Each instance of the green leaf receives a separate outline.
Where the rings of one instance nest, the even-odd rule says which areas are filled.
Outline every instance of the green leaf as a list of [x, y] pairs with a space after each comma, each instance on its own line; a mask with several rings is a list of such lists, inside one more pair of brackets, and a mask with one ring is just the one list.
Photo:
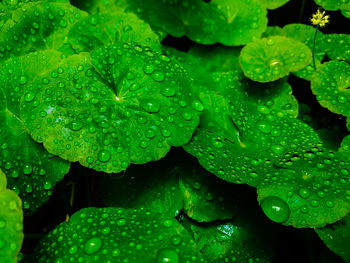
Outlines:
[[[64, 175], [68, 172], [70, 165], [69, 163], [48, 153], [43, 147], [32, 139], [25, 128], [19, 114], [20, 97], [24, 94], [24, 87], [37, 79], [41, 79], [39, 74], [44, 74], [49, 71], [50, 67], [57, 66], [61, 53], [50, 51], [48, 52], [34, 52], [25, 56], [12, 58], [2, 63], [0, 71], [0, 121], [2, 125], [0, 129], [0, 168], [6, 173], [9, 188], [13, 189], [21, 198], [23, 202], [24, 212], [27, 215], [32, 213], [47, 200], [51, 193], [55, 184], [62, 179]], [[27, 95], [26, 99], [30, 99], [32, 95]]]
[[282, 6], [288, 2], [290, 1], [288, 0], [258, 0], [268, 9], [276, 9]]
[[333, 224], [327, 226], [323, 228], [316, 228], [315, 230], [318, 235], [326, 245], [330, 249], [335, 253], [344, 259], [345, 262], [350, 262], [350, 253], [349, 249], [350, 235], [350, 216], [349, 214], [341, 220]]
[[101, 174], [99, 179], [98, 192], [99, 199], [105, 206], [109, 206], [127, 208], [136, 208], [134, 209], [145, 208], [154, 213], [160, 213], [171, 217], [175, 217], [183, 207], [183, 195], [179, 186], [179, 171], [175, 166], [169, 165], [169, 161], [163, 159], [155, 163], [150, 163], [145, 165], [131, 166], [127, 169], [123, 175], [117, 176], [111, 176], [107, 174]]
[[[186, 71], [176, 63], [171, 61], [168, 57], [139, 46], [131, 46], [124, 44], [101, 49], [92, 54], [92, 66], [88, 55], [77, 55], [69, 57], [60, 68], [43, 77], [43, 81], [37, 82], [27, 87], [27, 93], [22, 100], [21, 116], [35, 141], [44, 142], [44, 147], [51, 153], [73, 162], [78, 160], [83, 166], [110, 173], [116, 173], [126, 169], [130, 163], [140, 164], [163, 158], [172, 146], [181, 146], [189, 141], [199, 121], [199, 112], [192, 107], [193, 99], [189, 90], [191, 83]], [[35, 95], [32, 100], [25, 100], [26, 96], [31, 93]]]
[[180, 222], [191, 234], [197, 244], [199, 250], [207, 262], [219, 263], [224, 262], [272, 262], [274, 256], [277, 243], [277, 235], [279, 226], [266, 219], [257, 206], [254, 194], [252, 199], [246, 194], [231, 200], [233, 204], [240, 207], [240, 212], [232, 219], [218, 222], [206, 223], [198, 223], [188, 219], [184, 216], [180, 217]]
[[260, 2], [256, 0], [213, 0], [208, 3], [201, 0], [181, 1], [167, 0], [163, 1], [153, 0], [127, 0], [128, 10], [135, 12], [138, 16], [150, 24], [153, 29], [159, 28], [173, 36], [178, 37], [186, 36], [197, 43], [208, 44], [220, 43], [225, 45], [234, 46], [242, 45], [260, 37], [265, 30], [267, 25], [266, 10]]
[[[300, 24], [289, 24], [283, 27], [284, 35], [290, 38], [294, 39], [303, 43], [311, 50], [313, 49], [315, 33], [316, 30], [318, 30], [316, 37], [315, 44], [314, 53], [316, 68], [320, 66], [326, 52], [325, 42], [326, 40], [326, 35], [325, 35], [317, 29], [310, 25]], [[292, 73], [299, 77], [310, 81], [314, 72], [314, 67], [312, 61], [308, 65], [297, 71]]]
[[28, 3], [17, 8], [11, 14], [11, 18], [7, 20], [1, 28], [0, 43], [0, 59], [5, 59], [11, 56], [17, 56], [38, 50], [50, 49], [63, 51], [68, 54], [73, 53], [69, 45], [66, 44], [66, 39], [70, 26], [74, 24], [82, 18], [86, 16], [86, 13], [72, 6], [68, 3], [39, 1], [41, 2]]
[[341, 147], [339, 149], [339, 153], [340, 151], [343, 155], [348, 157], [349, 160], [350, 158], [350, 135], [349, 135], [345, 137], [344, 138], [341, 143]]
[[188, 55], [188, 59], [195, 60], [201, 65], [209, 72], [214, 72], [231, 71], [240, 69], [240, 67], [238, 59], [241, 49], [240, 47], [227, 47], [218, 45], [216, 46], [205, 46], [195, 45], [189, 50]]
[[326, 10], [335, 11], [339, 9], [340, 10], [341, 10], [344, 16], [349, 17], [349, 14], [348, 16], [346, 15], [349, 11], [350, 13], [350, 2], [347, 0], [314, 0], [316, 4], [321, 6]]
[[141, 45], [150, 47], [154, 50], [160, 50], [160, 41], [157, 35], [151, 30], [150, 26], [137, 17], [134, 13], [124, 13], [120, 11], [106, 14], [99, 14], [91, 15], [81, 20], [73, 26], [71, 28], [68, 35], [68, 40], [77, 52], [89, 52], [100, 47], [107, 46], [114, 42], [128, 42], [126, 43], [134, 42]]
[[344, 161], [342, 156], [330, 151], [319, 148], [313, 148], [313, 150], [298, 154], [291, 152], [277, 163], [275, 172], [268, 172], [264, 174], [264, 178], [258, 186], [258, 200], [265, 214], [273, 221], [287, 225], [292, 225], [297, 228], [310, 227], [322, 227], [328, 224], [333, 223], [344, 217], [350, 210], [349, 163]]
[[350, 61], [350, 35], [346, 34], [327, 34], [329, 35], [325, 35], [324, 44], [323, 44], [326, 50], [328, 57], [332, 59], [339, 60], [345, 60]]
[[246, 76], [254, 81], [267, 82], [276, 80], [288, 75], [292, 71], [297, 71], [310, 64], [312, 57], [311, 51], [305, 44], [287, 37], [279, 36], [273, 36], [266, 38], [260, 39], [248, 44], [242, 49], [240, 57], [240, 64]]
[[239, 183], [247, 183], [254, 186], [263, 178], [263, 174], [259, 174], [259, 169], [264, 166], [273, 169], [273, 162], [281, 157], [290, 150], [301, 151], [318, 143], [319, 139], [316, 133], [309, 127], [300, 121], [293, 118], [297, 115], [297, 104], [295, 99], [291, 94], [291, 87], [283, 81], [268, 84], [259, 84], [247, 81], [242, 81], [242, 73], [239, 72], [226, 76], [226, 80], [224, 74], [214, 87], [207, 91], [201, 89], [197, 91], [201, 102], [205, 106], [200, 125], [190, 143], [183, 147], [186, 151], [198, 158], [203, 167], [220, 178], [230, 182]]
[[147, 263], [160, 262], [203, 262], [200, 254], [196, 251], [194, 242], [186, 231], [175, 219], [167, 217], [161, 214], [151, 213], [144, 210], [126, 210], [119, 208], [96, 208], [90, 207], [79, 211], [72, 216], [69, 222], [62, 223], [40, 241], [31, 256], [24, 260], [24, 262], [90, 262], [94, 261], [105, 262], [143, 262]]
[[242, 190], [236, 186], [236, 188], [232, 188], [233, 185], [219, 179], [206, 171], [194, 161], [189, 162], [183, 161], [181, 166], [180, 164], [180, 187], [183, 193], [184, 201], [184, 211], [190, 218], [195, 220], [198, 222], [209, 222], [217, 220], [221, 220], [230, 219], [239, 213], [239, 210], [236, 203], [231, 201], [236, 199], [243, 194]]
[[312, 92], [315, 94], [318, 101], [322, 106], [327, 108], [331, 111], [346, 116], [350, 116], [350, 108], [349, 104], [350, 100], [350, 67], [348, 63], [341, 61], [329, 61], [320, 66], [317, 70], [312, 79], [311, 84]]
[[262, 37], [265, 38], [267, 38], [273, 36], [285, 36], [285, 33], [281, 27], [277, 26], [268, 26], [265, 32], [264, 32]]
[[22, 243], [24, 235], [23, 234], [23, 221], [22, 204], [20, 198], [12, 191], [6, 188], [6, 177], [0, 169], [0, 257], [2, 262], [11, 263], [17, 263], [17, 256], [21, 248]]

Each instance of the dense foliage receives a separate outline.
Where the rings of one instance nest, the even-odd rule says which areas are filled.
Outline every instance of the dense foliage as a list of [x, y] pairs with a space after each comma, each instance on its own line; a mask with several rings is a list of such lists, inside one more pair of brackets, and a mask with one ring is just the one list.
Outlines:
[[21, 262], [159, 262], [350, 262], [350, 123], [350, 4], [348, 0], [108, 0], [0, 0], [0, 263]]

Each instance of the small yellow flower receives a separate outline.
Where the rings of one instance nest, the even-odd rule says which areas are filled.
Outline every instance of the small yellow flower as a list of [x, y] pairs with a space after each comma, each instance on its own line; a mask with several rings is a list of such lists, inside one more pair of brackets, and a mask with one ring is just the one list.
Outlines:
[[324, 10], [321, 14], [320, 10], [317, 10], [317, 11], [312, 17], [310, 20], [312, 24], [317, 26], [318, 24], [320, 27], [324, 27], [328, 22], [329, 24], [329, 16], [327, 15], [325, 15], [325, 11]]

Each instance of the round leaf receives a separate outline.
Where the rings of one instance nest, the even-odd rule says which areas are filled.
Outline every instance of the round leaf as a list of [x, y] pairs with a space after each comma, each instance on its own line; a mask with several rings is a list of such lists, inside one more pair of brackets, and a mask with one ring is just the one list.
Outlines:
[[288, 0], [258, 0], [268, 9], [276, 9], [282, 6], [288, 2], [290, 1]]
[[24, 262], [43, 262], [47, 263], [52, 262], [90, 262], [94, 261], [105, 262], [143, 262], [147, 263], [160, 262], [203, 262], [200, 254], [196, 252], [194, 242], [186, 231], [175, 219], [166, 217], [161, 214], [151, 213], [144, 210], [126, 210], [119, 208], [87, 208], [79, 211], [72, 216], [69, 222], [62, 223], [40, 241], [31, 257], [25, 258]]
[[105, 14], [95, 14], [82, 19], [71, 28], [68, 35], [69, 41], [77, 52], [89, 52], [100, 47], [106, 46], [114, 42], [132, 42], [153, 48], [155, 50], [160, 50], [160, 42], [158, 36], [151, 30], [150, 26], [137, 17], [134, 13], [125, 13], [118, 11], [120, 12], [116, 12]]
[[329, 35], [325, 35], [324, 45], [328, 56], [332, 59], [339, 60], [346, 60], [350, 61], [350, 35], [346, 34], [327, 34]]
[[[41, 79], [39, 74], [46, 74], [53, 65], [57, 66], [61, 53], [50, 51], [44, 52], [34, 52], [22, 57], [15, 57], [3, 62], [0, 71], [0, 122], [4, 124], [0, 128], [0, 166], [7, 176], [8, 184], [9, 188], [14, 190], [21, 198], [23, 202], [24, 213], [28, 215], [32, 213], [47, 200], [51, 193], [55, 184], [62, 179], [64, 175], [68, 172], [70, 165], [69, 163], [48, 153], [43, 147], [32, 139], [25, 128], [19, 114], [20, 97], [24, 92], [24, 87], [37, 79]], [[26, 100], [32, 97], [27, 95]], [[37, 67], [32, 67], [34, 63]]]
[[321, 6], [326, 10], [330, 10], [334, 11], [340, 9], [344, 15], [344, 16], [348, 17], [350, 17], [346, 15], [349, 11], [350, 13], [350, 2], [347, 0], [315, 0], [315, 2], [316, 4]]
[[[139, 164], [162, 158], [169, 150], [171, 146], [181, 146], [189, 141], [199, 121], [199, 112], [192, 107], [192, 98], [189, 92], [190, 79], [187, 75], [186, 71], [167, 57], [138, 46], [130, 46], [125, 44], [101, 49], [92, 54], [93, 66], [86, 55], [77, 55], [69, 57], [58, 69], [43, 77], [41, 81], [27, 87], [27, 92], [22, 99], [21, 115], [26, 126], [35, 140], [44, 143], [44, 147], [51, 153], [70, 161], [78, 161], [84, 166], [106, 172], [119, 172], [127, 168], [131, 162]], [[27, 100], [28, 93], [35, 95], [32, 99]]]
[[1, 262], [12, 263], [17, 263], [17, 256], [21, 248], [22, 243], [23, 239], [23, 221], [22, 204], [20, 198], [12, 191], [6, 188], [6, 178], [0, 169], [0, 254]]
[[311, 62], [312, 58], [311, 50], [304, 44], [293, 39], [281, 36], [274, 36], [257, 40], [248, 44], [242, 49], [240, 57], [240, 63], [245, 75], [252, 80], [260, 82], [267, 82], [276, 80], [288, 75], [292, 71], [297, 71], [305, 67]]
[[265, 31], [267, 23], [266, 10], [260, 2], [256, 0], [213, 0], [208, 3], [201, 0], [184, 1], [176, 1], [168, 0], [164, 1], [152, 0], [127, 0], [128, 8], [125, 10], [130, 10], [149, 23], [153, 29], [158, 28], [176, 37], [186, 36], [197, 43], [208, 44], [221, 43], [225, 45], [236, 46], [245, 44], [259, 37]]
[[[314, 55], [316, 67], [317, 69], [321, 65], [321, 61], [323, 60], [326, 50], [325, 46], [326, 36], [321, 32], [317, 29], [310, 25], [300, 24], [289, 24], [283, 27], [284, 35], [288, 37], [299, 41], [305, 44], [311, 50], [313, 49], [315, 33], [316, 30], [318, 30], [315, 42]], [[299, 77], [307, 80], [311, 80], [314, 70], [313, 61], [305, 67], [292, 73]]]
[[274, 172], [268, 172], [264, 175], [264, 179], [257, 187], [258, 199], [263, 210], [270, 219], [276, 222], [300, 228], [307, 227], [322, 227], [328, 224], [333, 223], [342, 218], [350, 211], [350, 195], [349, 176], [350, 168], [349, 163], [342, 160], [342, 156], [319, 148], [313, 148], [312, 150], [304, 153], [296, 154], [292, 152], [286, 155], [280, 162], [275, 165], [279, 168]]
[[[300, 121], [293, 118], [297, 113], [297, 105], [295, 99], [291, 94], [290, 86], [282, 81], [278, 83], [272, 83], [270, 88], [262, 84], [258, 85], [249, 81], [239, 82], [240, 74], [231, 76], [226, 79], [222, 76], [218, 82], [216, 88], [210, 91], [199, 90], [199, 97], [204, 107], [201, 123], [190, 143], [184, 146], [186, 151], [198, 158], [203, 167], [217, 176], [227, 181], [237, 183], [247, 183], [254, 186], [263, 178], [263, 173], [259, 173], [260, 167], [268, 167], [274, 169], [273, 162], [279, 159], [285, 153], [292, 149], [296, 151], [308, 148], [320, 142], [317, 134], [309, 127]], [[236, 88], [228, 83], [236, 83]], [[220, 91], [220, 85], [226, 88]]]
[[312, 90], [320, 104], [324, 107], [328, 108], [330, 111], [347, 116], [350, 116], [350, 108], [349, 104], [350, 100], [350, 65], [345, 62], [331, 61], [325, 63], [317, 69], [316, 73], [315, 73], [311, 82], [311, 86]]
[[72, 6], [68, 3], [52, 2], [49, 1], [41, 2], [28, 3], [19, 7], [12, 12], [11, 19], [7, 20], [1, 29], [0, 42], [0, 59], [4, 59], [13, 56], [23, 55], [36, 50], [50, 49], [63, 51], [67, 53], [73, 53], [69, 45], [64, 42], [70, 26], [74, 24], [82, 18], [86, 16], [86, 13]]

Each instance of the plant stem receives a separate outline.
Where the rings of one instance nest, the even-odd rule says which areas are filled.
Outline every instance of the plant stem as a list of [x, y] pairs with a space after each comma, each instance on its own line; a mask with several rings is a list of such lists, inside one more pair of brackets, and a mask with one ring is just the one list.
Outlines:
[[316, 38], [317, 36], [319, 25], [317, 25], [315, 32], [313, 43], [312, 53], [313, 65], [315, 72], [316, 70], [315, 55]]
[[302, 21], [303, 16], [306, 2], [306, 0], [302, 0], [301, 6], [299, 14], [299, 17], [298, 20], [300, 24]]

